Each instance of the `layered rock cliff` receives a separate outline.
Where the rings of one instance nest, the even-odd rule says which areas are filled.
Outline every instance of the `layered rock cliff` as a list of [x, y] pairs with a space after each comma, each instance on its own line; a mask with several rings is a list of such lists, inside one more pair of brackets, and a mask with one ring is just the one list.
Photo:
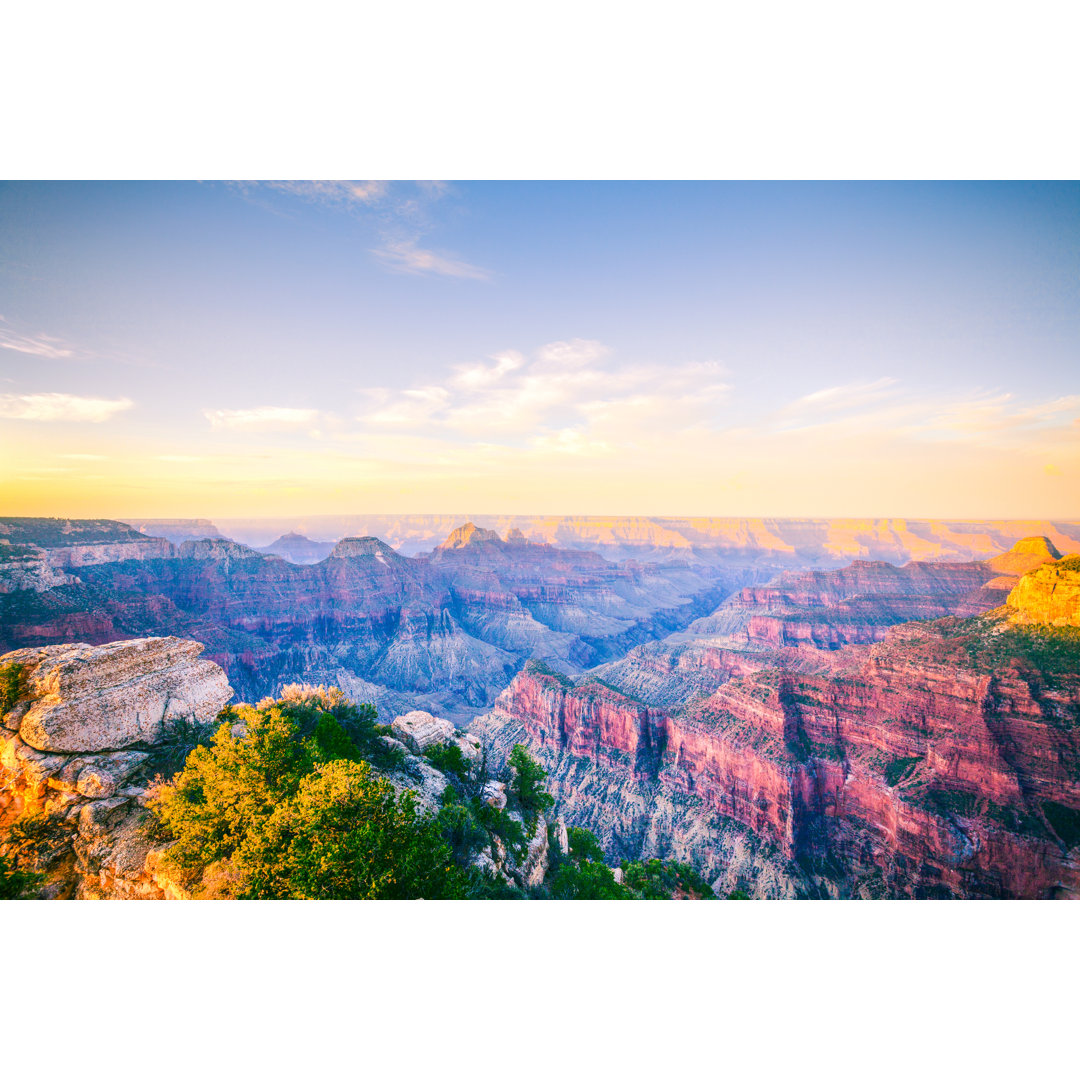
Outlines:
[[[950, 562], [984, 560], [1008, 550], [1019, 538], [1045, 534], [1062, 551], [1074, 548], [1080, 539], [1080, 523], [1073, 521], [964, 521], [885, 518], [842, 519], [782, 518], [636, 517], [479, 515], [472, 519], [475, 526], [505, 537], [514, 529], [533, 542], [598, 552], [613, 560], [630, 559], [691, 563], [697, 560], [735, 565], [761, 564], [776, 567], [841, 566], [857, 559], [902, 564], [913, 560]], [[379, 535], [404, 554], [427, 552], [440, 544], [450, 531], [462, 525], [453, 515], [325, 515], [271, 520], [222, 519], [217, 523], [224, 532], [249, 544], [262, 545], [284, 532], [293, 530], [325, 539], [364, 534]], [[156, 535], [172, 536], [161, 524]]]
[[784, 572], [765, 584], [748, 587], [724, 600], [715, 611], [664, 639], [631, 650], [623, 659], [597, 668], [596, 674], [627, 693], [668, 707], [681, 704], [697, 694], [712, 692], [729, 678], [763, 668], [783, 668], [801, 672], [815, 671], [825, 662], [818, 652], [883, 640], [891, 626], [913, 619], [928, 620], [952, 615], [971, 616], [1000, 606], [1024, 573], [1060, 556], [1046, 537], [1029, 537], [1018, 542], [1010, 551], [983, 563], [909, 563], [899, 568], [882, 562], [858, 562], [837, 571]]
[[729, 884], [737, 879], [756, 895], [1051, 897], [1080, 895], [1080, 640], [1074, 628], [1075, 572], [1069, 559], [1032, 570], [1014, 588], [1007, 607], [975, 618], [896, 625], [876, 644], [815, 653], [815, 663], [800, 649], [774, 651], [774, 665], [739, 673], [729, 652], [724, 681], [709, 693], [658, 709], [596, 682], [576, 686], [537, 665], [529, 666], [472, 729], [498, 753], [523, 740], [548, 767], [560, 809], [570, 823], [593, 827], [614, 855], [688, 858]]
[[[569, 673], [620, 655], [634, 645], [687, 625], [754, 574], [609, 563], [598, 555], [516, 540], [511, 544], [466, 525], [431, 558], [406, 558], [374, 536], [348, 537], [338, 542], [324, 561], [300, 566], [219, 537], [184, 540], [179, 548], [146, 538], [124, 525], [54, 523], [49, 528], [24, 526], [11, 537], [45, 544], [93, 535], [109, 559], [84, 561], [63, 574], [48, 562], [54, 549], [9, 546], [10, 564], [22, 567], [5, 575], [0, 564], [0, 650], [79, 640], [93, 643], [167, 633], [200, 640], [243, 697], [256, 699], [294, 681], [332, 683], [395, 712], [421, 706], [465, 720], [477, 708], [490, 704], [528, 657], [537, 656]], [[164, 545], [157, 558], [145, 545]]]
[[1006, 604], [1011, 622], [1022, 625], [1043, 625], [1057, 627], [1080, 627], [1080, 555], [1046, 564], [1023, 575], [1009, 595]]

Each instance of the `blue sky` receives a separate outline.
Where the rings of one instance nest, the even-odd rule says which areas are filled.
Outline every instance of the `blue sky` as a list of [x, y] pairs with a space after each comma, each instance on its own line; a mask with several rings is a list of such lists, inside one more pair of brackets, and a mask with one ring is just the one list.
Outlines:
[[11, 512], [107, 515], [394, 511], [976, 517], [1080, 517], [1080, 184], [579, 183], [84, 183], [0, 184], [0, 493]]

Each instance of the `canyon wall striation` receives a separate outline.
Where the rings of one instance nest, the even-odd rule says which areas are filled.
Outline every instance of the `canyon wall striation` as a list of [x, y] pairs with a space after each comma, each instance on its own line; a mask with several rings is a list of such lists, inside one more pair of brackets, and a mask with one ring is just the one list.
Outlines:
[[472, 729], [498, 754], [522, 740], [548, 767], [560, 810], [571, 824], [586, 824], [599, 833], [611, 855], [694, 858], [706, 871], [757, 894], [916, 897], [1072, 897], [1080, 894], [1080, 647], [1071, 559], [1033, 569], [1011, 590], [1008, 606], [980, 616], [895, 625], [877, 643], [819, 652], [811, 664], [804, 648], [772, 653], [772, 664], [740, 674], [729, 652], [722, 684], [665, 708], [645, 703], [595, 679], [576, 685], [537, 664], [528, 666]]

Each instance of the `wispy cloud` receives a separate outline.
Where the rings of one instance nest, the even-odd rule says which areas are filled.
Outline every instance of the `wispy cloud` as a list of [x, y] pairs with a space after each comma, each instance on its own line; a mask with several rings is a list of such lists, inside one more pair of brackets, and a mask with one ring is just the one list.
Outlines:
[[106, 460], [107, 456], [102, 454], [88, 453], [67, 453], [57, 455], [60, 459], [83, 461], [95, 461]]
[[353, 204], [371, 206], [383, 200], [389, 192], [389, 182], [377, 180], [290, 180], [262, 182], [259, 186], [298, 197], [307, 201], [332, 206], [347, 206]]
[[580, 429], [567, 428], [556, 431], [547, 432], [537, 436], [530, 442], [532, 449], [545, 453], [580, 455], [588, 455], [608, 453], [612, 452], [612, 447], [605, 442], [592, 440]]
[[24, 325], [19, 327], [19, 320], [9, 320], [0, 314], [0, 349], [46, 360], [61, 360], [81, 362], [108, 362], [141, 367], [161, 367], [159, 363], [137, 356], [128, 355], [113, 348], [101, 351], [47, 333], [28, 330]]
[[991, 433], [997, 435], [1010, 431], [1033, 430], [1077, 422], [1080, 417], [1080, 395], [1071, 395], [1025, 405], [1013, 403], [1013, 394], [1004, 393], [996, 395], [944, 404], [926, 423], [926, 428], [954, 434], [961, 437], [979, 437]]
[[453, 381], [459, 386], [468, 389], [479, 389], [495, 385], [506, 375], [521, 368], [525, 363], [525, 357], [515, 350], [508, 350], [489, 357], [496, 362], [492, 365], [483, 364], [469, 365], [459, 367]]
[[545, 345], [537, 352], [538, 361], [560, 367], [581, 367], [610, 353], [610, 348], [596, 340], [575, 338], [568, 341], [558, 341]]
[[854, 408], [882, 399], [890, 395], [899, 380], [889, 376], [884, 376], [872, 381], [859, 381], [825, 388], [806, 395], [785, 406], [781, 413], [789, 415], [839, 410]]
[[397, 272], [421, 275], [431, 274], [488, 281], [491, 275], [488, 271], [447, 254], [437, 252], [419, 247], [415, 240], [389, 240], [380, 248], [372, 249], [372, 253], [391, 269]]
[[450, 394], [447, 389], [437, 386], [426, 386], [402, 391], [399, 396], [366, 417], [371, 423], [409, 427], [421, 426], [429, 422], [442, 410], [446, 407], [450, 399]]
[[295, 428], [315, 423], [319, 415], [317, 410], [274, 406], [262, 406], [248, 409], [230, 410], [222, 410], [204, 409], [204, 415], [214, 428], [240, 429], [277, 430]]
[[43, 334], [33, 335], [24, 335], [16, 333], [4, 327], [0, 327], [0, 348], [47, 359], [67, 359], [76, 357], [75, 350], [60, 339]]
[[131, 408], [134, 403], [128, 398], [114, 399], [92, 398], [60, 393], [41, 393], [22, 395], [0, 395], [0, 417], [33, 421], [104, 422], [121, 412]]
[[1080, 421], [1080, 395], [1070, 395], [1039, 401], [1018, 401], [1013, 393], [998, 391], [960, 391], [930, 395], [901, 390], [890, 385], [877, 392], [838, 394], [832, 400], [845, 402], [846, 407], [807, 409], [802, 406], [803, 398], [776, 413], [771, 431], [786, 438], [803, 436], [823, 442], [832, 440], [857, 441], [863, 446], [965, 443], [1003, 450], [1007, 448], [1026, 453], [1049, 452], [1064, 444], [1076, 443], [1075, 427]]
[[436, 249], [425, 243], [425, 237], [437, 229], [434, 207], [452, 191], [451, 186], [443, 181], [392, 182], [379, 180], [288, 180], [261, 182], [235, 182], [229, 186], [274, 212], [282, 212], [282, 201], [265, 199], [266, 192], [286, 197], [296, 199], [334, 211], [344, 212], [372, 227], [379, 239], [378, 244], [369, 250], [389, 272], [421, 276], [431, 275], [485, 281], [492, 277], [490, 271], [467, 261], [452, 252]]

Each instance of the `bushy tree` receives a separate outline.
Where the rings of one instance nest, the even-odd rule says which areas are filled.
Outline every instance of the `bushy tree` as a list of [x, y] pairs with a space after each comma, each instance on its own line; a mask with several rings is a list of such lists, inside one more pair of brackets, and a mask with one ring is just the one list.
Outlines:
[[604, 863], [604, 852], [595, 835], [589, 829], [570, 827], [568, 831], [569, 852], [563, 856], [556, 846], [552, 848], [552, 865], [547, 884], [551, 896], [556, 899], [583, 900], [632, 899], [630, 891], [616, 881], [613, 871]]
[[640, 899], [673, 899], [677, 894], [685, 898], [704, 899], [716, 899], [715, 894], [707, 881], [688, 864], [651, 859], [646, 861], [623, 861], [622, 866], [624, 884]]
[[509, 786], [510, 793], [520, 807], [522, 815], [529, 824], [531, 828], [535, 827], [538, 816], [553, 807], [554, 799], [544, 788], [543, 783], [547, 776], [546, 770], [533, 758], [522, 744], [515, 744], [507, 762], [511, 771]]
[[632, 898], [628, 890], [617, 882], [611, 869], [601, 862], [583, 860], [579, 862], [568, 861], [559, 866], [552, 876], [550, 883], [551, 896], [556, 899], [591, 900], [619, 900]]
[[150, 804], [166, 837], [174, 840], [165, 859], [196, 882], [208, 868], [217, 864], [213, 877], [225, 883], [228, 894], [244, 898], [436, 898], [464, 895], [464, 881], [434, 818], [418, 812], [412, 792], [399, 793], [388, 780], [375, 776], [358, 743], [373, 744], [374, 715], [324, 692], [322, 697], [288, 699], [230, 711], [209, 745], [196, 747], [173, 780], [156, 784]]
[[302, 779], [295, 796], [278, 805], [267, 819], [256, 824], [232, 860], [246, 883], [244, 894], [252, 898], [399, 899], [422, 897], [433, 899], [463, 895], [461, 875], [433, 820], [418, 815], [412, 792], [399, 794], [389, 781], [373, 776], [369, 763], [338, 760], [319, 765]]

